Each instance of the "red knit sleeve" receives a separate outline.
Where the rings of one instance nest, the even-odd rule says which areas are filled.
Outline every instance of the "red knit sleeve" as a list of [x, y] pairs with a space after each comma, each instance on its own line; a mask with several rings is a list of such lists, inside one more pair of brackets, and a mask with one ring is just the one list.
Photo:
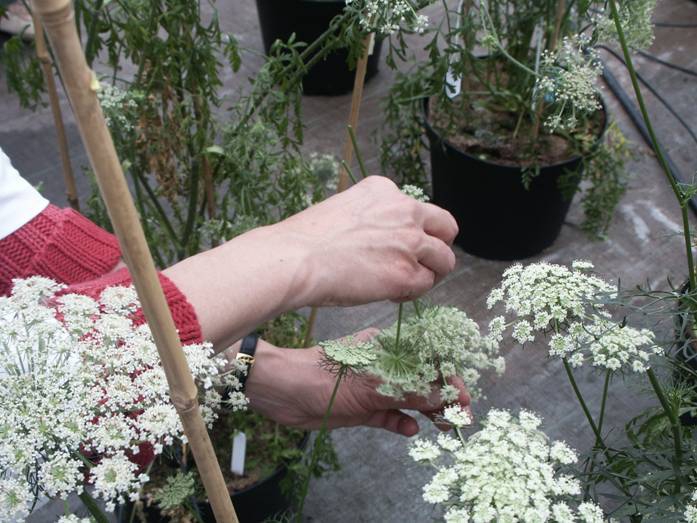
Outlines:
[[46, 209], [18, 230], [0, 241], [0, 295], [6, 295], [10, 292], [12, 278], [24, 278], [35, 275], [45, 276], [62, 283], [71, 284], [89, 280], [102, 276], [116, 266], [121, 255], [117, 239], [72, 209], [61, 209], [49, 204]]
[[[182, 344], [202, 343], [203, 339], [199, 322], [194, 309], [183, 294], [167, 277], [160, 273], [158, 276], [180, 337]], [[60, 292], [62, 294], [71, 293], [87, 295], [97, 300], [103, 290], [108, 287], [119, 286], [129, 286], [133, 282], [127, 269], [121, 269], [94, 280], [72, 285]], [[141, 324], [145, 322], [144, 314], [139, 310], [136, 314], [136, 323]]]

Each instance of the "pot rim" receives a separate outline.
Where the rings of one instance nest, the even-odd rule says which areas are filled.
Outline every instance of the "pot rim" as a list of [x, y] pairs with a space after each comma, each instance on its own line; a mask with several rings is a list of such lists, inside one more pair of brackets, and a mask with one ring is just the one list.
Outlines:
[[[279, 463], [272, 473], [243, 489], [233, 491], [227, 490], [234, 501], [235, 496], [242, 495], [254, 489], [275, 479], [287, 470], [287, 465], [284, 463]], [[309, 441], [310, 433], [306, 431], [297, 446], [300, 449], [305, 449]], [[208, 503], [207, 499], [198, 501], [202, 503]]]
[[[523, 169], [523, 165], [511, 165], [494, 162], [487, 159], [483, 159], [465, 151], [460, 148], [441, 135], [429, 122], [429, 101], [431, 97], [427, 96], [422, 99], [423, 124], [428, 134], [432, 134], [443, 144], [457, 153], [496, 168], [519, 172]], [[609, 116], [606, 103], [602, 94], [598, 92], [598, 98], [601, 105], [601, 110], [604, 115], [603, 125], [592, 148], [597, 147], [603, 139], [609, 126]], [[549, 169], [560, 168], [579, 161], [583, 159], [584, 155], [578, 154], [566, 160], [550, 164], [540, 165], [540, 169]]]

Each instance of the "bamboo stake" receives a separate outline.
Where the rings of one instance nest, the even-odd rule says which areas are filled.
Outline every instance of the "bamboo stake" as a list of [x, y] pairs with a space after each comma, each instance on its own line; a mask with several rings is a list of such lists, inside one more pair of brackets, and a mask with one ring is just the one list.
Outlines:
[[[362, 45], [363, 51], [356, 67], [352, 97], [346, 136], [343, 148], [342, 157], [343, 161], [338, 184], [338, 192], [341, 192], [349, 188], [350, 176], [346, 166], [350, 166], [353, 158], [353, 146], [350, 134], [349, 129], [356, 130], [358, 126], [359, 114], [363, 93], [367, 68], [367, 63], [372, 50], [374, 34], [371, 33], [364, 38]], [[318, 311], [317, 307], [312, 307], [308, 320], [303, 346], [308, 347], [312, 338], [312, 334]]]
[[61, 159], [62, 169], [66, 192], [67, 201], [72, 208], [79, 211], [79, 203], [75, 179], [70, 159], [67, 139], [52, 66], [52, 61], [46, 45], [42, 24], [36, 12], [32, 9], [32, 15], [35, 33], [35, 39], [36, 53], [42, 68], [43, 75], [45, 80], [56, 131], [59, 151]]
[[[373, 39], [373, 34], [371, 33], [364, 38], [363, 45], [363, 52], [357, 64], [352, 95], [351, 106], [348, 123], [349, 127], [356, 131], [358, 127], [359, 113], [362, 99], [368, 60], [370, 55]], [[350, 166], [353, 158], [353, 147], [349, 132], [347, 131], [343, 149], [342, 158], [346, 164]], [[341, 168], [338, 186], [338, 192], [346, 190], [349, 186], [349, 175], [346, 168]]]
[[237, 518], [205, 425], [201, 416], [197, 399], [198, 392], [184, 356], [171, 314], [168, 308], [146, 240], [118, 158], [95, 93], [98, 86], [93, 72], [87, 66], [76, 29], [71, 0], [35, 0], [36, 10], [43, 22], [52, 45], [73, 111], [103, 198], [118, 238], [161, 358], [170, 389], [171, 400], [181, 419], [211, 505], [217, 521], [223, 523], [237, 522]]

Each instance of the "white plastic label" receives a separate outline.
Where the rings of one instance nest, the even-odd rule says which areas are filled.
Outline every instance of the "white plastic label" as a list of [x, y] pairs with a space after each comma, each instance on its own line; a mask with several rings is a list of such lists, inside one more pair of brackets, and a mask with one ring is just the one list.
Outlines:
[[244, 471], [246, 454], [246, 434], [243, 432], [239, 432], [234, 435], [232, 443], [232, 447], [230, 469], [232, 473], [240, 476], [244, 475]]
[[460, 94], [461, 90], [462, 76], [456, 76], [453, 71], [449, 68], [446, 75], [446, 94], [450, 99], [454, 99], [456, 97]]

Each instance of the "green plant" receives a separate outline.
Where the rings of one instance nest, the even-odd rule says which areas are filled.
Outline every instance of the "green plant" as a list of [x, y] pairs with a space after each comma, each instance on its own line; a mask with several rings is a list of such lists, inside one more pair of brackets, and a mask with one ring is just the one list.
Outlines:
[[[385, 102], [385, 122], [381, 146], [381, 163], [384, 171], [394, 175], [402, 182], [428, 187], [428, 169], [422, 155], [429, 149], [424, 132], [424, 117], [441, 134], [458, 147], [492, 163], [521, 166], [526, 182], [539, 173], [540, 166], [561, 162], [579, 154], [584, 158], [580, 171], [567, 176], [567, 180], [575, 177], [574, 189], [581, 178], [588, 182], [583, 205], [587, 213], [583, 228], [593, 236], [603, 236], [618, 200], [626, 188], [627, 175], [624, 171], [625, 150], [615, 128], [612, 137], [602, 140], [604, 120], [595, 83], [603, 68], [593, 45], [614, 39], [608, 28], [604, 1], [531, 1], [515, 2], [502, 0], [475, 2], [463, 0], [454, 11], [444, 4], [443, 22], [430, 29], [424, 49], [428, 58], [413, 64], [404, 52], [398, 56], [407, 62], [405, 69], [399, 72]], [[635, 34], [633, 44], [644, 45], [651, 39], [646, 34], [646, 18], [650, 18], [652, 1], [623, 3], [632, 16], [627, 17]], [[475, 54], [485, 48], [485, 54]]]

